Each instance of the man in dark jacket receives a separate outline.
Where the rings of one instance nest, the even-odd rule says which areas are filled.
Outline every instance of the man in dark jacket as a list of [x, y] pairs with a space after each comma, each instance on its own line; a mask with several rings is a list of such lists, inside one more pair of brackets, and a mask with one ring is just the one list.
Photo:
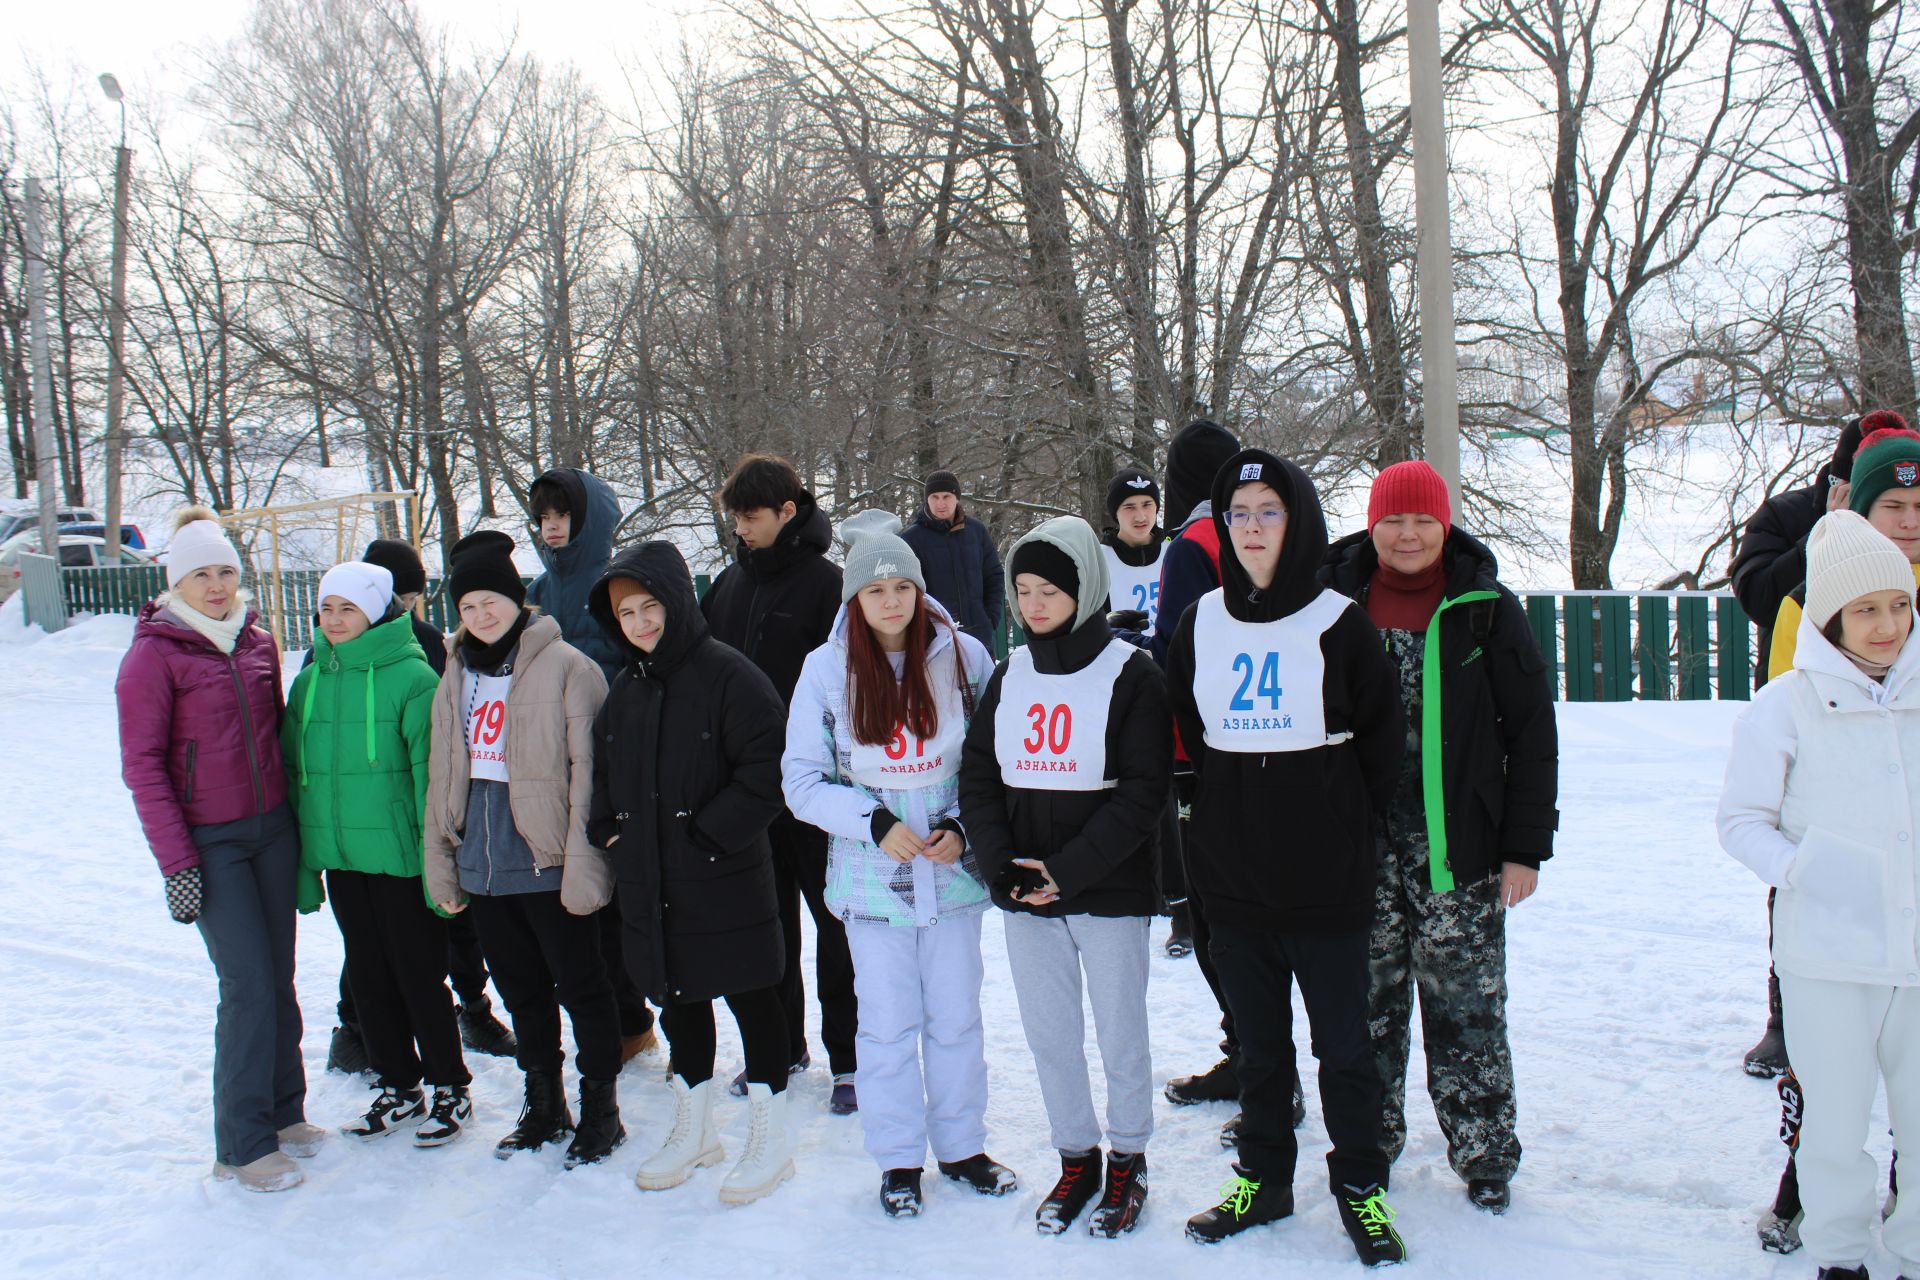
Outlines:
[[[720, 504], [733, 518], [738, 545], [736, 561], [721, 572], [700, 605], [715, 638], [741, 651], [769, 677], [786, 706], [808, 653], [826, 642], [840, 606], [842, 572], [825, 556], [833, 541], [830, 522], [787, 459], [759, 453], [742, 458], [721, 489]], [[829, 1107], [838, 1115], [858, 1109], [855, 1091], [857, 1009], [853, 968], [844, 926], [824, 900], [828, 838], [820, 828], [799, 821], [784, 809], [769, 829], [786, 956], [780, 991], [791, 1052], [788, 1060], [796, 1071], [808, 1066], [800, 907], [803, 898], [816, 929], [816, 977], [822, 1036], [835, 1082]]]
[[953, 472], [942, 470], [931, 473], [925, 483], [925, 500], [917, 518], [901, 535], [918, 557], [931, 596], [945, 606], [961, 629], [992, 650], [1002, 621], [1005, 585], [1000, 559], [986, 525], [962, 511], [959, 481]]

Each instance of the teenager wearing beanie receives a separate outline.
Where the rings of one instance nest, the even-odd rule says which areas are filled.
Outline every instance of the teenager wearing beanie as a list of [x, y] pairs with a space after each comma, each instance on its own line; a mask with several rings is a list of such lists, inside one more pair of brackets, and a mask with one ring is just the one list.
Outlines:
[[379, 1090], [364, 1118], [344, 1129], [349, 1136], [369, 1140], [411, 1130], [416, 1146], [440, 1146], [457, 1138], [473, 1114], [457, 1019], [445, 982], [449, 944], [445, 919], [430, 906], [422, 884], [423, 813], [428, 777], [431, 707], [439, 683], [395, 598], [393, 574], [381, 566], [356, 561], [334, 566], [319, 583], [320, 629], [313, 644], [314, 661], [294, 680], [281, 739], [302, 839], [302, 911], [315, 910], [328, 895], [341, 933], [358, 1022]]
[[986, 525], [963, 511], [958, 479], [951, 471], [939, 470], [926, 477], [924, 503], [912, 524], [900, 536], [915, 553], [925, 577], [927, 594], [945, 608], [963, 633], [991, 648], [1002, 624], [1005, 583], [999, 556]]
[[1557, 734], [1552, 692], [1529, 623], [1517, 598], [1498, 581], [1495, 557], [1483, 544], [1452, 524], [1447, 484], [1428, 462], [1415, 460], [1384, 468], [1371, 487], [1366, 528], [1331, 546], [1321, 580], [1360, 605], [1380, 632], [1397, 670], [1410, 747], [1376, 831], [1378, 868], [1370, 946], [1370, 1031], [1383, 1085], [1382, 1148], [1394, 1162], [1406, 1144], [1405, 1092], [1413, 995], [1419, 993], [1427, 1087], [1455, 1170], [1476, 1207], [1505, 1213], [1519, 1162], [1513, 1065], [1506, 1021], [1505, 913], [1531, 896], [1557, 827]]
[[[1787, 1048], [1807, 1099], [1796, 1140], [1801, 1240], [1823, 1278], [1861, 1280], [1879, 1212], [1876, 1163], [1864, 1151], [1879, 1085], [1884, 1083], [1896, 1147], [1920, 1143], [1920, 963], [1914, 892], [1920, 873], [1910, 829], [1920, 796], [1920, 653], [1912, 640], [1914, 584], [1910, 557], [1852, 510], [1825, 515], [1807, 541], [1807, 583], [1792, 671], [1779, 674], [1758, 693], [1735, 724], [1718, 816], [1722, 847], [1777, 891], [1771, 950], [1781, 987]], [[1920, 1276], [1920, 1195], [1898, 1196], [1880, 1233], [1902, 1276]], [[1868, 452], [1863, 450], [1853, 472], [1858, 486]]]
[[989, 895], [959, 819], [958, 775], [964, 734], [994, 663], [984, 644], [958, 630], [948, 612], [927, 591], [921, 565], [891, 514], [872, 510], [843, 521], [840, 532], [848, 541], [840, 611], [829, 640], [808, 655], [790, 704], [782, 770], [788, 809], [829, 835], [827, 900], [846, 925], [858, 998], [859, 1109], [866, 1148], [882, 1172], [880, 1200], [889, 1217], [915, 1217], [923, 1210], [921, 1175], [929, 1146], [942, 1174], [995, 1197], [1016, 1189], [1016, 1175], [985, 1154], [987, 1077], [979, 998], [983, 974], [980, 938]]
[[587, 836], [611, 858], [622, 907], [624, 960], [636, 985], [660, 1006], [670, 1049], [674, 1122], [666, 1142], [640, 1165], [635, 1183], [644, 1190], [670, 1189], [724, 1156], [713, 1116], [712, 1082], [716, 1048], [713, 1000], [724, 998], [734, 1016], [745, 1052], [750, 1135], [744, 1153], [719, 1186], [720, 1201], [742, 1205], [768, 1194], [794, 1172], [788, 1112], [788, 1036], [777, 986], [786, 963], [767, 826], [782, 812], [780, 763], [785, 739], [785, 706], [768, 677], [742, 653], [712, 637], [696, 601], [691, 573], [673, 544], [655, 540], [617, 555], [590, 598], [594, 616], [629, 656], [595, 721], [594, 791]]
[[607, 689], [599, 666], [565, 641], [556, 620], [529, 607], [507, 534], [483, 530], [454, 545], [445, 587], [461, 619], [434, 701], [425, 840], [426, 889], [432, 902], [449, 915], [470, 910], [515, 1030], [518, 1063], [525, 1074], [526, 1100], [518, 1125], [495, 1146], [500, 1157], [538, 1148], [574, 1130], [562, 1082], [561, 1007], [572, 1024], [581, 1079], [580, 1124], [566, 1155], [567, 1167], [603, 1159], [624, 1139], [615, 1085], [621, 1062], [620, 1023], [593, 915], [614, 896], [607, 856], [585, 836], [593, 779], [592, 725]]
[[[1041, 1234], [1063, 1233], [1096, 1196], [1089, 1232], [1108, 1239], [1133, 1231], [1147, 1197], [1146, 1145], [1153, 1127], [1153, 1088], [1147, 1003], [1150, 919], [1156, 908], [1155, 848], [1172, 774], [1165, 678], [1148, 655], [1114, 635], [1106, 620], [1106, 566], [1090, 525], [1077, 517], [1058, 517], [1042, 524], [1015, 545], [1008, 563], [1027, 643], [995, 668], [968, 732], [961, 774], [962, 820], [1004, 919], [1009, 964], [1062, 1175], [1035, 1214]], [[1092, 1005], [1105, 1076], [1107, 1161], [1102, 1161], [1103, 1130], [1090, 1094], [1082, 1013], [1083, 986]]]
[[1128, 630], [1151, 632], [1158, 613], [1160, 567], [1167, 543], [1165, 530], [1159, 525], [1160, 489], [1149, 474], [1131, 467], [1115, 474], [1108, 487], [1105, 505], [1109, 526], [1100, 540], [1110, 585], [1106, 608], [1119, 616], [1113, 624]]
[[1406, 1253], [1384, 1198], [1391, 1166], [1381, 1146], [1382, 1087], [1369, 1033], [1368, 960], [1376, 875], [1375, 818], [1393, 794], [1407, 742], [1396, 674], [1366, 613], [1316, 579], [1328, 549], [1324, 520], [1313, 484], [1298, 466], [1256, 449], [1230, 458], [1214, 482], [1213, 518], [1223, 543], [1222, 584], [1183, 615], [1170, 656], [1168, 675], [1174, 719], [1199, 777], [1188, 866], [1194, 892], [1207, 904], [1213, 954], [1239, 1036], [1242, 1124], [1234, 1175], [1216, 1206], [1188, 1220], [1187, 1235], [1206, 1244], [1293, 1213], [1297, 1153], [1289, 1103], [1294, 1074], [1290, 989], [1297, 980], [1307, 1011], [1327, 1133], [1329, 1187], [1355, 1250], [1368, 1266], [1401, 1260]]

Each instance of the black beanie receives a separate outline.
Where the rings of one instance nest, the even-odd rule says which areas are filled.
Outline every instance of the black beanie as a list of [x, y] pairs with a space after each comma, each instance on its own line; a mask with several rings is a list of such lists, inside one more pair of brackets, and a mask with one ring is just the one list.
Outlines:
[[510, 598], [518, 605], [525, 605], [526, 588], [512, 558], [514, 541], [508, 534], [498, 531], [484, 530], [467, 535], [452, 547], [446, 585], [448, 599], [456, 610], [465, 594], [480, 590], [491, 591]]
[[1212, 421], [1199, 420], [1186, 427], [1174, 438], [1169, 449], [1164, 523], [1170, 528], [1177, 528], [1188, 520], [1194, 508], [1210, 497], [1215, 476], [1226, 461], [1239, 451], [1240, 445], [1233, 435]]
[[1057, 545], [1042, 538], [1022, 542], [1015, 550], [1009, 568], [1010, 578], [1026, 573], [1038, 575], [1062, 591], [1078, 600], [1080, 593], [1079, 572], [1071, 556]]
[[1117, 520], [1117, 512], [1122, 503], [1135, 496], [1148, 496], [1158, 506], [1161, 501], [1160, 488], [1150, 475], [1138, 469], [1128, 468], [1117, 473], [1110, 482], [1106, 497], [1106, 511], [1110, 520]]
[[955, 473], [947, 470], [937, 470], [927, 476], [924, 485], [924, 492], [927, 497], [937, 493], [954, 493], [957, 497], [961, 495], [960, 483]]
[[1829, 468], [1829, 473], [1835, 480], [1848, 481], [1851, 477], [1854, 456], [1858, 452], [1864, 433], [1861, 418], [1856, 417], [1845, 424], [1838, 440]]
[[424, 592], [426, 585], [426, 577], [422, 560], [413, 547], [403, 541], [388, 539], [377, 539], [369, 543], [361, 558], [362, 562], [386, 568], [393, 577], [393, 592], [396, 596]]

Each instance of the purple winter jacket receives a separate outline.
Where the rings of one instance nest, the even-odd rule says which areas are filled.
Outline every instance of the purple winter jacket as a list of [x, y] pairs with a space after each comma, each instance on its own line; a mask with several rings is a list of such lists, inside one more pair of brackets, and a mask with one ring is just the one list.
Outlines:
[[278, 739], [283, 706], [279, 653], [271, 637], [255, 625], [258, 616], [250, 611], [231, 656], [223, 654], [204, 636], [168, 618], [157, 602], [149, 602], [140, 612], [132, 644], [122, 662], [116, 683], [123, 774], [150, 846], [165, 876], [200, 863], [188, 828], [262, 815], [286, 801], [287, 786]]

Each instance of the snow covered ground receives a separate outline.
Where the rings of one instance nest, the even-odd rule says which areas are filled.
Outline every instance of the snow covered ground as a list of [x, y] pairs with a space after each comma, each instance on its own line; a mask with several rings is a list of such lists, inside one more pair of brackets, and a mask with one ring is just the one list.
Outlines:
[[[49, 638], [19, 629], [17, 601], [0, 614], [0, 892], [8, 924], [0, 936], [0, 1084], [10, 1139], [0, 1150], [0, 1255], [13, 1275], [596, 1276], [664, 1271], [677, 1277], [938, 1275], [1351, 1276], [1359, 1272], [1323, 1188], [1325, 1139], [1310, 1078], [1296, 1218], [1208, 1251], [1181, 1238], [1183, 1218], [1208, 1204], [1228, 1167], [1214, 1136], [1229, 1107], [1159, 1108], [1148, 1215], [1130, 1240], [1036, 1239], [1031, 1209], [1057, 1170], [1009, 982], [998, 920], [986, 932], [992, 1152], [1021, 1172], [1023, 1190], [1005, 1201], [982, 1200], [932, 1178], [926, 1216], [897, 1224], [882, 1217], [856, 1119], [828, 1116], [824, 1068], [795, 1081], [799, 1177], [759, 1205], [726, 1210], [717, 1203], [718, 1169], [668, 1193], [639, 1193], [630, 1178], [669, 1120], [661, 1057], [638, 1059], [621, 1080], [629, 1142], [606, 1165], [563, 1174], [557, 1150], [500, 1164], [490, 1149], [518, 1112], [519, 1077], [509, 1062], [475, 1058], [475, 1131], [446, 1150], [330, 1143], [297, 1191], [263, 1198], [211, 1181], [209, 1078], [214, 979], [196, 931], [172, 923], [119, 775], [111, 684], [132, 620], [96, 618]], [[1717, 849], [1710, 823], [1734, 705], [1563, 706], [1562, 837], [1538, 896], [1511, 917], [1512, 1015], [1525, 1157], [1510, 1215], [1493, 1220], [1467, 1205], [1422, 1091], [1408, 1099], [1413, 1136], [1391, 1193], [1414, 1259], [1399, 1275], [1455, 1278], [1776, 1277], [1811, 1275], [1809, 1262], [1761, 1254], [1751, 1228], [1780, 1170], [1775, 1093], [1738, 1069], [1764, 1015], [1765, 927], [1761, 886]], [[302, 919], [299, 949], [311, 1120], [337, 1126], [365, 1106], [364, 1085], [322, 1072], [341, 943], [325, 913]], [[1215, 1059], [1212, 1005], [1193, 962], [1156, 959], [1152, 992], [1156, 1078], [1202, 1069]], [[719, 1112], [732, 1149], [744, 1141], [744, 1104], [724, 1099]], [[721, 1069], [736, 1069], [738, 1041], [722, 1015]]]

